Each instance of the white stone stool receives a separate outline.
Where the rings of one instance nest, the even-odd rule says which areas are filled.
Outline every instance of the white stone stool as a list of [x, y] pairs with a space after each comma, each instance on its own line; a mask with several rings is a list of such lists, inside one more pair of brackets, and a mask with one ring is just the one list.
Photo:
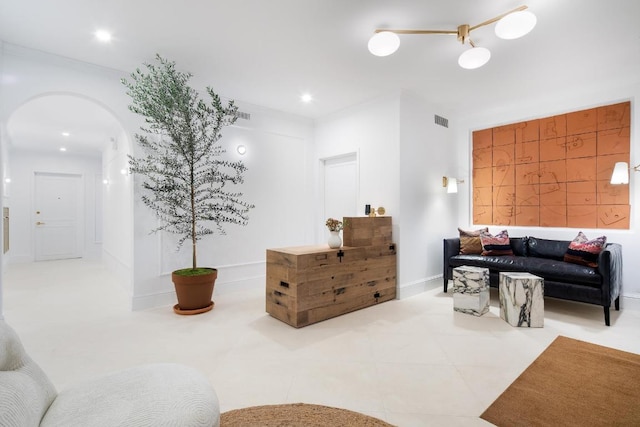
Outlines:
[[544, 279], [529, 273], [507, 272], [500, 272], [499, 279], [500, 317], [511, 325], [519, 327], [544, 327]]
[[461, 266], [453, 269], [453, 294], [454, 310], [468, 314], [480, 316], [489, 311], [490, 292], [489, 291], [489, 270], [485, 268], [469, 266]]

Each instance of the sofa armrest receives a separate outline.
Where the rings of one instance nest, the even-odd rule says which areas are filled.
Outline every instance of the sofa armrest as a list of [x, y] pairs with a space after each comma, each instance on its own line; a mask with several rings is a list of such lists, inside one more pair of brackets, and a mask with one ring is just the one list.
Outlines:
[[455, 238], [449, 238], [443, 240], [443, 288], [445, 293], [447, 292], [448, 284], [448, 280], [452, 279], [452, 268], [450, 267], [449, 260], [452, 256], [459, 254], [460, 250], [460, 241], [459, 236]]
[[598, 272], [603, 276], [603, 305], [608, 306], [613, 302], [617, 300], [621, 293], [622, 285], [622, 249], [620, 244], [614, 243], [609, 243], [601, 252], [598, 259]]

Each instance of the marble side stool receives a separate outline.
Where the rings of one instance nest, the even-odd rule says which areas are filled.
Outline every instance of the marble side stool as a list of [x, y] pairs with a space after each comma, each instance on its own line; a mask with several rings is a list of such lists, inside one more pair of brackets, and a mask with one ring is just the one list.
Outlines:
[[453, 296], [454, 310], [465, 313], [480, 316], [489, 311], [490, 292], [489, 289], [489, 270], [485, 268], [469, 266], [461, 266], [453, 269]]
[[512, 326], [523, 327], [544, 327], [544, 279], [529, 273], [507, 272], [500, 272], [499, 279], [500, 317]]

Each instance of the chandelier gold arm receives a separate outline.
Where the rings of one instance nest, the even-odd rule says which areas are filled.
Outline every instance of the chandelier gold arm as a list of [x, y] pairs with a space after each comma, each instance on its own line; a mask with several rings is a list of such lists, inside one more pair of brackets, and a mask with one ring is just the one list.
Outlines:
[[469, 32], [470, 31], [474, 30], [480, 27], [488, 25], [498, 21], [504, 17], [512, 13], [525, 10], [529, 7], [525, 5], [524, 5], [515, 9], [488, 20], [469, 28]]
[[517, 8], [490, 19], [472, 27], [467, 24], [460, 25], [457, 30], [419, 30], [397, 29], [376, 29], [374, 33], [378, 33], [386, 31], [398, 34], [426, 35], [431, 34], [435, 34], [456, 35], [459, 41], [460, 41], [464, 44], [469, 38], [469, 33], [477, 28], [491, 24], [498, 21], [509, 14], [520, 11], [526, 10], [529, 6], [524, 5]]
[[440, 34], [457, 35], [457, 31], [447, 30], [418, 30], [396, 29], [375, 29], [375, 33], [385, 32], [385, 31], [394, 33], [399, 34], [412, 34], [416, 35], [433, 34]]

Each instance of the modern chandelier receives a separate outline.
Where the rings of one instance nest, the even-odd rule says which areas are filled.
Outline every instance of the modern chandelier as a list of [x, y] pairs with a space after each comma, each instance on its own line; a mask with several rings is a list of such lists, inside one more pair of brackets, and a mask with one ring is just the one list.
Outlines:
[[467, 24], [459, 25], [457, 30], [418, 30], [396, 29], [376, 29], [374, 34], [368, 42], [368, 48], [371, 53], [377, 56], [389, 56], [399, 48], [400, 42], [399, 34], [426, 35], [436, 34], [455, 35], [464, 46], [467, 41], [471, 48], [464, 51], [458, 58], [458, 63], [462, 68], [471, 69], [479, 68], [487, 63], [491, 56], [490, 51], [483, 47], [476, 46], [469, 36], [472, 30], [497, 22], [494, 30], [498, 37], [504, 39], [515, 39], [523, 36], [530, 32], [536, 25], [537, 19], [533, 13], [527, 10], [528, 6], [524, 5], [474, 26]]

